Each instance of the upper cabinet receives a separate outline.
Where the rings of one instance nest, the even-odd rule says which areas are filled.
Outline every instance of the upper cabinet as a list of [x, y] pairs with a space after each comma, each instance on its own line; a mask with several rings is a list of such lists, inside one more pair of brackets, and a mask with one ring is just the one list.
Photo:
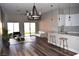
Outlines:
[[66, 15], [65, 24], [65, 26], [79, 26], [79, 14], [72, 14], [71, 13], [70, 18], [71, 16], [70, 21], [68, 15]]
[[[59, 14], [58, 18], [59, 17], [61, 19], [58, 19], [59, 23], [58, 21], [58, 26], [63, 26], [61, 25], [68, 26], [79, 26], [79, 8], [78, 7], [74, 7], [70, 9], [70, 15], [69, 13], [69, 8], [61, 10], [65, 12], [62, 14], [63, 13]], [[70, 16], [70, 19], [69, 17]]]

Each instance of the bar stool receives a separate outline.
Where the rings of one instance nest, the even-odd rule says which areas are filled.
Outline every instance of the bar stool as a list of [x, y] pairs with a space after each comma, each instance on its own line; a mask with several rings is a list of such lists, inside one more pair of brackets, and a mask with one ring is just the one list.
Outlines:
[[51, 35], [51, 39], [52, 43], [56, 45], [56, 36], [55, 35]]
[[60, 40], [60, 47], [62, 43], [63, 46], [63, 49], [67, 48], [68, 50], [68, 44], [67, 40], [69, 39], [63, 37], [59, 38]]

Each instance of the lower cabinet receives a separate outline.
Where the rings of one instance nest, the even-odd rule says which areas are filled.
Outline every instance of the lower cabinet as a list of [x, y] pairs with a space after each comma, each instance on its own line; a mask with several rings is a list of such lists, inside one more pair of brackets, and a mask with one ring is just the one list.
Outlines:
[[[60, 39], [58, 39], [63, 37], [63, 38], [67, 38], [68, 40], [67, 40], [68, 48], [67, 48], [69, 50], [77, 53], [79, 53], [79, 47], [78, 46], [79, 46], [79, 37], [77, 36], [68, 35], [68, 34], [48, 33], [48, 43], [58, 46], [60, 47], [63, 48], [62, 44], [60, 45]], [[62, 43], [64, 43], [62, 42]]]

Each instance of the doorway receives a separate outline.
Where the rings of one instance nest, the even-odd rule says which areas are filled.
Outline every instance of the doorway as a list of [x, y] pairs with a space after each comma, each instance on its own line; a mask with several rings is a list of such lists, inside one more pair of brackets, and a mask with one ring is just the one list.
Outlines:
[[18, 22], [12, 23], [14, 22], [8, 22], [7, 24], [8, 30], [8, 34], [15, 32], [19, 32], [19, 23]]
[[25, 22], [24, 25], [24, 35], [27, 36], [35, 35], [36, 29], [35, 31], [36, 25], [35, 27], [35, 22]]
[[7, 24], [8, 34], [12, 36], [9, 38], [10, 45], [11, 44], [16, 44], [17, 42], [13, 37], [12, 33], [13, 35], [13, 32], [19, 32], [19, 22], [8, 22]]

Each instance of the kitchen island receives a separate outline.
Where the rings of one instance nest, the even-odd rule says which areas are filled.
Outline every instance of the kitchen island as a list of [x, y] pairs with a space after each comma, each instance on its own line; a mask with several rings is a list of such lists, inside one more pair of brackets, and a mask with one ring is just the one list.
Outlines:
[[[67, 40], [68, 44], [68, 48], [65, 47], [65, 49], [67, 49], [73, 52], [79, 53], [79, 36], [76, 36], [64, 33], [59, 33], [49, 32], [48, 35], [48, 43], [50, 43], [59, 47], [63, 48], [63, 46], [60, 46], [60, 42], [59, 38], [63, 38], [61, 37], [65, 38], [69, 39]], [[54, 39], [53, 37], [54, 35]], [[56, 40], [56, 44], [55, 42]]]

